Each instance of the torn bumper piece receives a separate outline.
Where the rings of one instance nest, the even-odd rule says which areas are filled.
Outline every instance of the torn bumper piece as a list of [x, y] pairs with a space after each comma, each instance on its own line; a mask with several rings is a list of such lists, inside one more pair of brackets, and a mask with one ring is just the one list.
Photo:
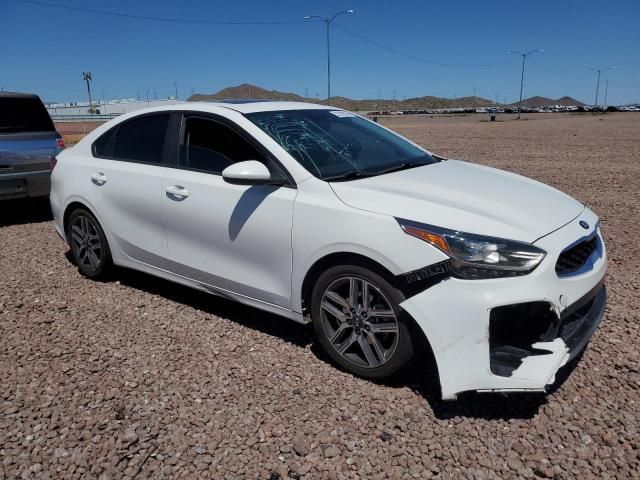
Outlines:
[[606, 303], [606, 287], [599, 283], [593, 290], [563, 311], [560, 317], [555, 313], [552, 305], [545, 302], [534, 302], [498, 307], [491, 310], [489, 323], [490, 369], [494, 375], [509, 377], [518, 369], [526, 358], [553, 353], [553, 349], [545, 349], [545, 345], [558, 339], [563, 341], [570, 361], [581, 352], [594, 332], [603, 316]]
[[606, 251], [598, 230], [585, 233], [590, 235], [597, 233], [599, 241], [585, 268], [569, 276], [558, 276], [555, 266], [565, 248], [586, 235], [578, 221], [583, 219], [592, 225], [597, 225], [597, 218], [588, 210], [575, 221], [534, 243], [549, 253], [545, 259], [531, 274], [513, 278], [478, 280], [467, 280], [449, 277], [406, 299], [401, 305], [418, 324], [431, 346], [437, 366], [443, 399], [455, 399], [459, 393], [469, 391], [531, 391], [544, 392], [548, 386], [554, 383], [558, 370], [583, 350], [602, 318], [606, 301], [606, 291], [603, 283], [606, 271]]

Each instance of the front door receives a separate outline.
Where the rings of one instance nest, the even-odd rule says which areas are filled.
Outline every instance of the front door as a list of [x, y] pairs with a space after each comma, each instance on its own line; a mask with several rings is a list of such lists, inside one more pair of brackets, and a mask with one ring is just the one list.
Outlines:
[[224, 122], [200, 116], [185, 116], [178, 150], [179, 168], [168, 168], [165, 174], [162, 206], [168, 241], [168, 252], [173, 272], [219, 290], [234, 293], [286, 308], [290, 308], [292, 259], [291, 244], [291, 232], [294, 200], [298, 190], [290, 186], [264, 185], [237, 185], [228, 183], [220, 176], [223, 169], [235, 162], [247, 160], [259, 160], [273, 169], [267, 154], [247, 136]]

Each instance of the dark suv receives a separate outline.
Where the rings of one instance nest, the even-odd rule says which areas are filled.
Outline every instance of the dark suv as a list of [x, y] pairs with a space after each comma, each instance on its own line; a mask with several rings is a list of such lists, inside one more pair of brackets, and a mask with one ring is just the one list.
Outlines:
[[50, 186], [50, 163], [57, 153], [65, 147], [61, 135], [56, 132], [54, 124], [38, 95], [7, 92], [0, 92], [0, 200], [27, 197], [49, 196]]

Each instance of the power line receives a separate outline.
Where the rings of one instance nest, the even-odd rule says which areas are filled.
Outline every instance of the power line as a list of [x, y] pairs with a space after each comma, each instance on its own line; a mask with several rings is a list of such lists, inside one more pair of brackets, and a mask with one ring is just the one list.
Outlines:
[[535, 66], [540, 69], [555, 76], [562, 78], [584, 79], [588, 75], [585, 73], [579, 75], [573, 74], [560, 73], [545, 66], [539, 63], [532, 59], [527, 60]]
[[161, 17], [142, 15], [130, 14], [118, 12], [101, 10], [63, 5], [35, 0], [13, 0], [21, 3], [55, 8], [87, 13], [142, 20], [175, 23], [226, 25], [277, 25], [300, 24], [309, 23], [304, 21], [234, 21], [212, 20], [188, 19]]
[[350, 30], [334, 22], [335, 27], [355, 37], [378, 48], [382, 49], [400, 56], [424, 63], [445, 67], [468, 68], [477, 68], [494, 66], [510, 62], [510, 60], [506, 60], [498, 62], [483, 64], [458, 64], [446, 63], [420, 57], [400, 51], [377, 42]]

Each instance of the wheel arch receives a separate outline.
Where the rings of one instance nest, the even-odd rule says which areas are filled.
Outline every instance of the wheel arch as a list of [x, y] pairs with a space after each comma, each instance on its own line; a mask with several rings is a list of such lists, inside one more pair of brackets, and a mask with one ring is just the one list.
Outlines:
[[88, 211], [92, 215], [93, 215], [100, 225], [105, 234], [107, 241], [110, 247], [111, 239], [103, 221], [94, 209], [91, 207], [89, 202], [79, 196], [70, 200], [65, 207], [62, 218], [62, 225], [66, 240], [68, 241], [68, 221], [71, 214], [75, 209], [80, 208]]
[[68, 224], [69, 218], [72, 212], [77, 209], [80, 208], [84, 209], [90, 212], [97, 220], [97, 217], [91, 208], [85, 203], [81, 201], [77, 200], [73, 200], [65, 207], [63, 215], [63, 228], [65, 235], [68, 240]]
[[[354, 265], [369, 269], [383, 278], [400, 291], [407, 299], [415, 293], [404, 282], [403, 275], [394, 275], [390, 270], [380, 263], [362, 254], [344, 251], [328, 254], [317, 260], [308, 270], [303, 280], [301, 290], [301, 298], [302, 312], [304, 316], [310, 318], [311, 297], [315, 283], [321, 274], [331, 267], [342, 265]], [[434, 386], [440, 389], [440, 379], [437, 361], [428, 337], [415, 319], [407, 311], [403, 310], [403, 314], [408, 321], [411, 336], [417, 356], [420, 360], [428, 364], [429, 373], [434, 375]]]
[[307, 271], [302, 282], [301, 293], [301, 304], [303, 314], [307, 314], [311, 304], [311, 297], [315, 283], [322, 273], [332, 267], [342, 265], [354, 265], [369, 269], [381, 276], [391, 284], [395, 286], [396, 278], [388, 269], [378, 262], [364, 255], [352, 252], [341, 251], [328, 254], [315, 261]]

